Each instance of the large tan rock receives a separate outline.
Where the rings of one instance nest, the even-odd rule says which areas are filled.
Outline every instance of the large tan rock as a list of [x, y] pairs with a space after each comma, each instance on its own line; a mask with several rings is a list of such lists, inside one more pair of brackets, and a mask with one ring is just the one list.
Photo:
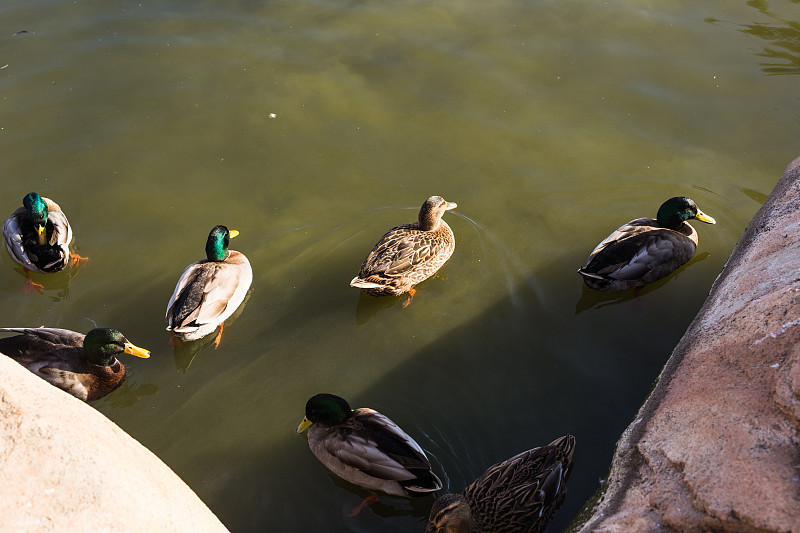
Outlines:
[[223, 532], [227, 530], [186, 484], [153, 454], [90, 406], [50, 385], [7, 357], [0, 355], [0, 531], [17, 533], [66, 532]]
[[728, 532], [800, 532], [800, 285], [800, 157], [792, 163], [741, 238], [703, 306], [663, 369], [656, 387], [618, 443], [604, 497], [579, 530], [585, 532], [723, 531]]

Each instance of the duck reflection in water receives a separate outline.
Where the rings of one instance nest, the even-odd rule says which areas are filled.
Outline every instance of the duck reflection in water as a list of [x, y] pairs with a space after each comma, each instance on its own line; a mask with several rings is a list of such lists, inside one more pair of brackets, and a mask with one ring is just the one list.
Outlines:
[[[201, 338], [193, 341], [184, 342], [177, 339], [173, 336], [170, 337], [169, 344], [173, 346], [173, 356], [176, 369], [186, 373], [191, 365], [195, 357], [202, 351], [209, 347], [218, 348], [218, 343], [219, 335], [214, 335], [214, 331]], [[252, 293], [250, 289], [242, 302], [236, 310], [225, 322], [229, 327], [235, 323], [237, 319], [241, 316]]]

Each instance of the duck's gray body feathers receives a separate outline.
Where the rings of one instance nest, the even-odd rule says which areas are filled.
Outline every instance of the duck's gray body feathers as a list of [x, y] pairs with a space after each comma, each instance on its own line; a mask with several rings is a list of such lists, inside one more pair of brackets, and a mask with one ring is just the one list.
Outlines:
[[343, 424], [331, 427], [317, 421], [309, 427], [308, 440], [310, 449], [325, 466], [341, 478], [360, 486], [398, 496], [421, 496], [441, 489], [441, 482], [431, 470], [430, 463], [420, 446], [404, 431], [387, 417], [376, 411], [366, 408], [353, 409], [354, 415]]
[[676, 230], [661, 227], [656, 220], [649, 218], [641, 218], [629, 222], [618, 229], [599, 244], [590, 255], [585, 266], [578, 270], [588, 287], [603, 291], [617, 291], [641, 287], [666, 276], [688, 261], [693, 255], [697, 246], [698, 238], [696, 230], [687, 222], [683, 222]]

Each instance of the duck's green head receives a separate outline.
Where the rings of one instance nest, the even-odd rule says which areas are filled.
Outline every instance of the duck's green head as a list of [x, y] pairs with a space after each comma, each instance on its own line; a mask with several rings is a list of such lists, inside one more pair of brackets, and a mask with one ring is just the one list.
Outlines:
[[343, 423], [352, 416], [352, 410], [347, 401], [340, 397], [332, 394], [322, 393], [314, 396], [308, 400], [305, 410], [305, 416], [303, 420], [297, 428], [297, 433], [301, 433], [313, 423], [318, 422], [328, 426], [335, 426]]
[[423, 203], [418, 216], [419, 228], [426, 231], [432, 231], [438, 229], [441, 218], [445, 211], [456, 208], [457, 204], [453, 202], [448, 202], [440, 196], [432, 196]]
[[48, 219], [48, 210], [45, 201], [41, 198], [39, 194], [35, 192], [30, 192], [23, 199], [23, 204], [31, 221], [32, 221], [38, 237], [38, 243], [43, 246], [46, 242], [46, 226]]
[[686, 197], [673, 197], [662, 204], [657, 213], [657, 220], [661, 226], [672, 229], [676, 229], [685, 221], [691, 219], [696, 219], [711, 224], [716, 224], [715, 219], [700, 211], [694, 202], [690, 199]]
[[87, 333], [84, 339], [84, 349], [88, 362], [101, 366], [110, 366], [118, 355], [126, 353], [143, 358], [148, 358], [151, 353], [147, 350], [136, 346], [129, 342], [119, 331], [109, 328], [95, 328]]
[[218, 225], [213, 228], [209, 234], [205, 248], [208, 261], [215, 261], [220, 262], [226, 260], [229, 254], [228, 248], [230, 239], [235, 237], [240, 233], [235, 230], [228, 230], [227, 226]]

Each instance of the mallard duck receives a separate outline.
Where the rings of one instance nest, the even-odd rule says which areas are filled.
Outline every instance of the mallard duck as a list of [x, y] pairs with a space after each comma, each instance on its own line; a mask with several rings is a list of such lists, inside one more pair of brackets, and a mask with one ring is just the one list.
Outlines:
[[222, 225], [217, 225], [209, 233], [206, 245], [206, 258], [191, 264], [184, 270], [169, 301], [166, 312], [167, 328], [180, 341], [190, 341], [200, 339], [220, 327], [214, 346], [219, 345], [225, 320], [231, 316], [243, 301], [252, 282], [252, 270], [248, 259], [238, 251], [228, 250], [229, 240], [240, 234], [235, 230], [230, 230]]
[[85, 335], [70, 330], [53, 328], [0, 328], [0, 332], [12, 332], [21, 334], [0, 339], [0, 352], [15, 360], [32, 372], [55, 386], [84, 401], [91, 401], [101, 398], [118, 387], [125, 377], [125, 367], [116, 357], [124, 353], [147, 359], [150, 354], [148, 350], [133, 345], [119, 331], [108, 328], [95, 328]]
[[691, 199], [684, 197], [674, 197], [663, 203], [658, 211], [656, 219], [644, 218], [633, 220], [622, 226], [600, 243], [590, 255], [585, 266], [577, 270], [588, 287], [602, 291], [619, 291], [643, 286], [666, 276], [688, 261], [696, 250], [698, 239], [695, 229], [685, 221], [695, 219], [714, 225], [715, 220], [698, 209]]
[[455, 239], [452, 231], [446, 222], [441, 218], [445, 211], [456, 208], [456, 203], [445, 201], [441, 196], [430, 196], [420, 208], [417, 222], [397, 226], [389, 230], [374, 247], [362, 264], [358, 275], [350, 282], [350, 286], [360, 288], [363, 292], [375, 296], [409, 294], [402, 307], [409, 305], [415, 293], [413, 286], [432, 276], [451, 256], [455, 248]]
[[566, 492], [566, 480], [570, 470], [575, 443], [574, 437], [566, 434], [548, 445], [526, 451], [491, 467], [459, 494], [446, 494], [436, 500], [431, 510], [426, 531], [436, 533], [536, 533], [542, 531], [564, 499]]
[[41, 285], [33, 283], [28, 276], [28, 271], [43, 273], [59, 272], [71, 262], [88, 260], [70, 252], [69, 245], [73, 236], [72, 229], [65, 215], [57, 203], [46, 197], [41, 197], [37, 192], [30, 192], [23, 199], [23, 206], [16, 209], [4, 223], [3, 232], [9, 253], [24, 268], [29, 284], [39, 290], [44, 289]]
[[[346, 481], [374, 491], [379, 491], [392, 495], [408, 497], [423, 496], [442, 489], [441, 481], [431, 470], [430, 462], [420, 446], [406, 433], [385, 415], [368, 408], [351, 409], [347, 401], [338, 396], [324, 393], [311, 397], [306, 405], [304, 418], [296, 430], [300, 434], [308, 428], [308, 444], [314, 455], [332, 472]], [[352, 512], [357, 513], [361, 505]]]

